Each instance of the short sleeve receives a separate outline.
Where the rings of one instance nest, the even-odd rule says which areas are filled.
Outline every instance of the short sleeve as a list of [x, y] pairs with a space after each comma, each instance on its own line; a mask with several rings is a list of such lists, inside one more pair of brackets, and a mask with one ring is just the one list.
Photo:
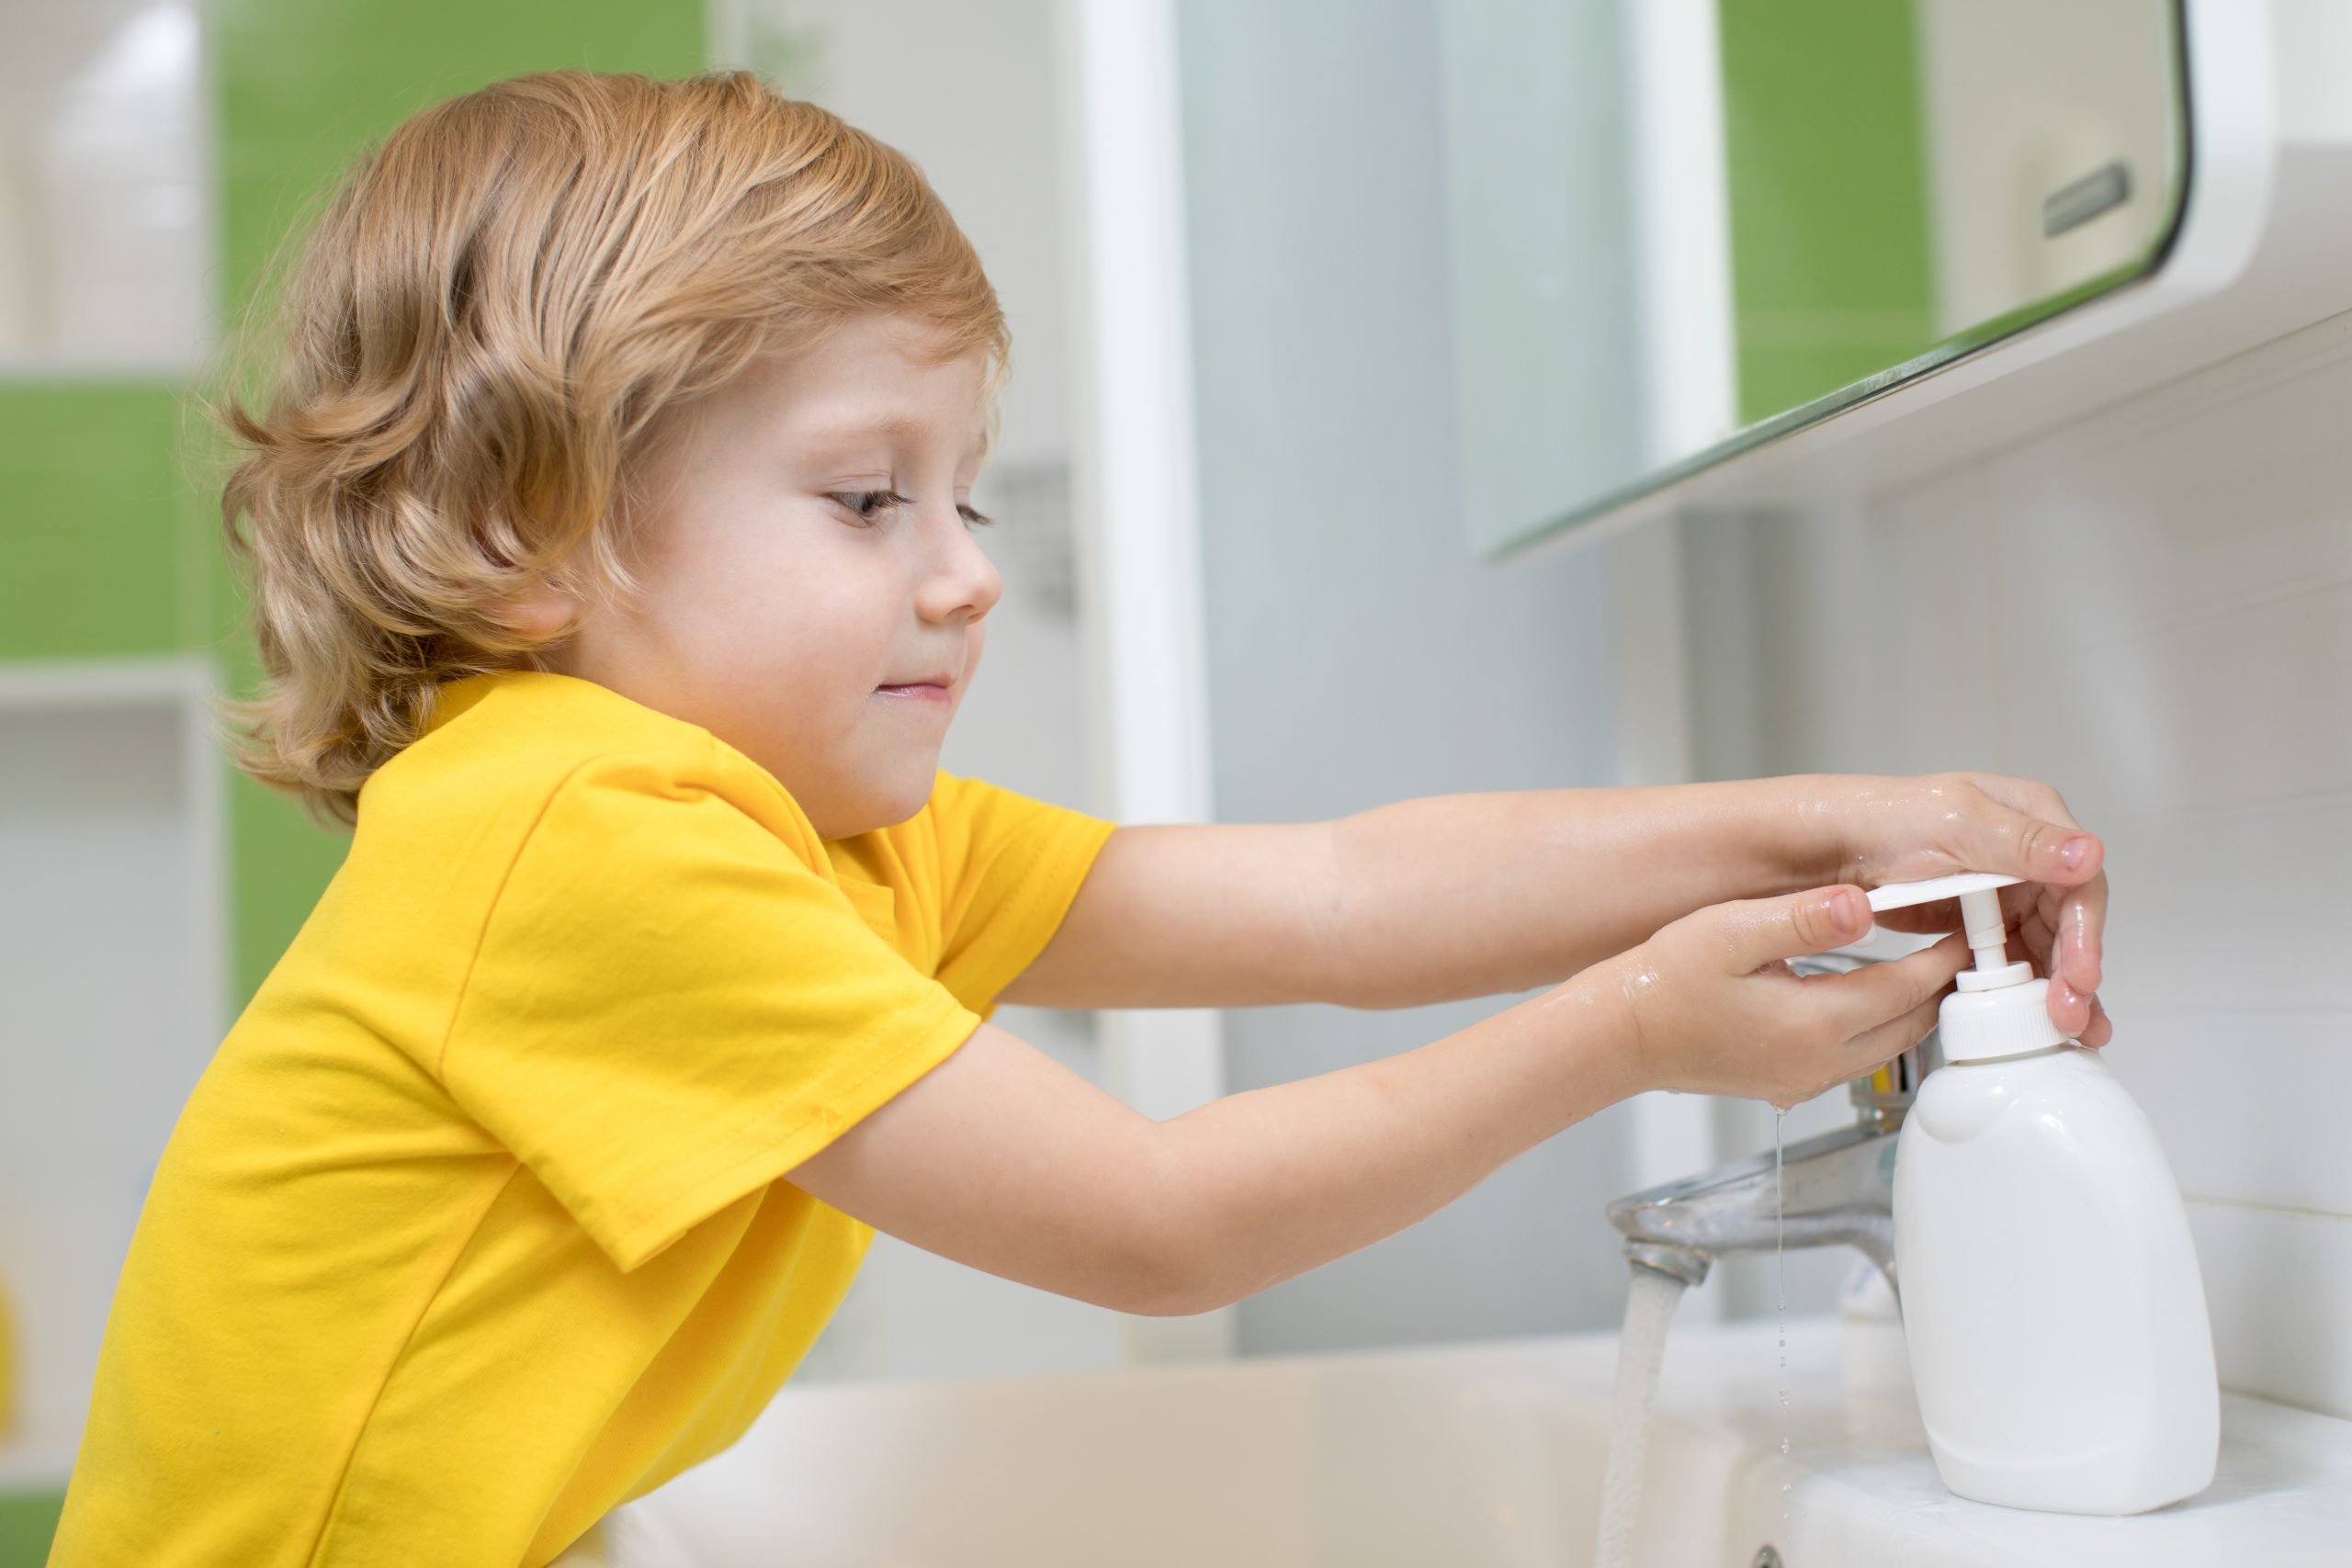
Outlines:
[[841, 890], [760, 822], [713, 789], [653, 761], [588, 762], [566, 778], [525, 840], [489, 916], [441, 1055], [444, 1083], [462, 1109], [513, 1151], [624, 1271], [644, 1263], [700, 1221], [799, 1164], [951, 1054], [980, 1022], [944, 986], [917, 970], [868, 927]]
[[1041, 953], [1057, 930], [1116, 823], [1035, 799], [983, 781], [940, 773], [936, 777], [931, 813], [938, 840], [944, 931], [937, 976], [970, 1010], [984, 1016], [993, 1011], [996, 997]]

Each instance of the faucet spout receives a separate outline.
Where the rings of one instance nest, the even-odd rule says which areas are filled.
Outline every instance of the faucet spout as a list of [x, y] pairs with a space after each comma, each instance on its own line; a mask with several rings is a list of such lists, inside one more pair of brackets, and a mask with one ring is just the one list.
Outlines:
[[[1608, 1219], [1625, 1237], [1624, 1252], [1631, 1263], [1668, 1273], [1692, 1286], [1702, 1282], [1714, 1258], [1786, 1247], [1852, 1246], [1871, 1260], [1898, 1291], [1893, 1225], [1893, 1177], [1900, 1127], [1919, 1082], [1942, 1061], [1932, 1030], [1921, 1042], [1848, 1088], [1857, 1116], [1854, 1124], [1789, 1145], [1780, 1156], [1777, 1179], [1773, 1153], [1752, 1155], [1695, 1176], [1617, 1199], [1607, 1207]], [[1801, 975], [1844, 973], [1881, 960], [1843, 950], [1791, 960], [1788, 967]]]
[[1674, 1275], [1690, 1285], [1702, 1281], [1713, 1258], [1771, 1249], [1781, 1237], [1789, 1247], [1852, 1245], [1880, 1268], [1895, 1285], [1891, 1182], [1897, 1141], [1893, 1134], [1857, 1124], [1799, 1142], [1782, 1152], [1777, 1185], [1774, 1156], [1770, 1152], [1734, 1161], [1709, 1172], [1620, 1198], [1607, 1207], [1608, 1219], [1625, 1237], [1628, 1260]]

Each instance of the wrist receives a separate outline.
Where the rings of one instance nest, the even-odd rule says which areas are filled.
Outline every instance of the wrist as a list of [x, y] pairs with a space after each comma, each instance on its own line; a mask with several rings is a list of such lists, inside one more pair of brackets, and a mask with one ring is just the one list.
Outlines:
[[1579, 1077], [1603, 1095], [1602, 1104], [1612, 1104], [1662, 1086], [1655, 1047], [1658, 1036], [1654, 1017], [1657, 976], [1641, 945], [1583, 969], [1536, 1002], [1570, 1027], [1579, 1044]]
[[1854, 847], [1854, 817], [1857, 806], [1870, 798], [1869, 781], [1858, 775], [1804, 773], [1753, 781], [1759, 793], [1753, 802], [1749, 826], [1758, 840], [1754, 848], [1769, 867], [1775, 891], [1793, 891], [1847, 881], [1858, 862]]

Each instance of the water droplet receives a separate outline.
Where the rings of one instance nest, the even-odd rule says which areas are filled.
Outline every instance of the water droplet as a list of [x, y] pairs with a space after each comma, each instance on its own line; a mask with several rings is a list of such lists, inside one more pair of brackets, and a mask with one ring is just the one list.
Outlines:
[[[1785, 1412], [1791, 1403], [1787, 1372], [1784, 1187], [1782, 1122], [1785, 1112], [1775, 1109], [1775, 1185], [1776, 1260], [1778, 1275], [1780, 1359], [1781, 1373], [1779, 1392], [1781, 1403]], [[1784, 1456], [1790, 1452], [1790, 1438], [1785, 1430], [1780, 1443]], [[1792, 1490], [1789, 1483], [1781, 1484], [1784, 1496]], [[1789, 1516], [1784, 1506], [1782, 1517], [1785, 1521]]]

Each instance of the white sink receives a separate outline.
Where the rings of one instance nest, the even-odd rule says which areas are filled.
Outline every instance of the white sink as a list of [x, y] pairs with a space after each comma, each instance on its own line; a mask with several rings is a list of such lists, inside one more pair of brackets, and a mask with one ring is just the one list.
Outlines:
[[[738, 1446], [621, 1511], [565, 1562], [622, 1568], [1379, 1568], [1391, 1564], [1554, 1568], [1589, 1562], [1609, 1422], [1616, 1336], [1601, 1334], [1349, 1355], [1285, 1358], [1049, 1378], [787, 1388]], [[1907, 1390], [1842, 1385], [1838, 1322], [1823, 1317], [1789, 1325], [1789, 1406], [1782, 1411], [1774, 1325], [1681, 1325], [1669, 1337], [1637, 1534], [1635, 1562], [1663, 1568], [1745, 1568], [1769, 1542], [1788, 1568], [2258, 1564], [2270, 1568], [2352, 1562], [2352, 1423], [2249, 1399], [2224, 1397], [2221, 1473], [2206, 1494], [2150, 1515], [2113, 1520], [2018, 1512], [1953, 1498], [1939, 1483]]]

